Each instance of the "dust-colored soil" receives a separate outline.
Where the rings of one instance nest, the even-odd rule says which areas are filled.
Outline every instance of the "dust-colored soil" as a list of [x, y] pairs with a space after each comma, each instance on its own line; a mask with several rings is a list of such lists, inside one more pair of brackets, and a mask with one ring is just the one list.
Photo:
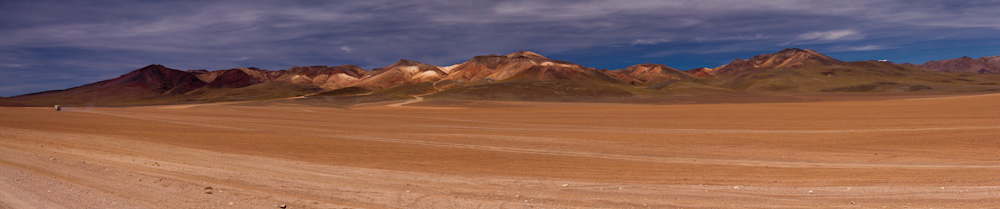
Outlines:
[[290, 208], [904, 208], [993, 208], [1000, 202], [1000, 94], [924, 99], [790, 103], [656, 105], [502, 102], [447, 109], [362, 106], [348, 108], [241, 106], [231, 104], [113, 108], [68, 108], [60, 113], [48, 108], [0, 108], [0, 208], [273, 208], [284, 203]]

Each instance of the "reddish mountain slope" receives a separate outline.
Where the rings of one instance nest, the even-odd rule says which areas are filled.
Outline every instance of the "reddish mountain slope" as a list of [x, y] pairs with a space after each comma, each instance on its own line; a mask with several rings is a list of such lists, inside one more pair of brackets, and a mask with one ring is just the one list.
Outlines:
[[699, 78], [714, 78], [713, 74], [712, 76], [712, 70], [714, 69], [708, 68], [694, 68], [696, 69], [691, 69], [684, 72], [686, 72]]
[[1000, 74], [1000, 56], [982, 57], [978, 59], [974, 59], [966, 56], [961, 58], [946, 60], [934, 61], [930, 61], [920, 65], [914, 65], [910, 64], [908, 65], [934, 70], [948, 72], [966, 72], [982, 74]]
[[786, 49], [774, 54], [762, 54], [746, 60], [737, 59], [730, 63], [713, 69], [710, 73], [714, 75], [731, 75], [740, 73], [750, 69], [761, 68], [778, 68], [793, 69], [805, 66], [814, 65], [829, 65], [844, 64], [845, 62], [824, 55], [811, 50], [806, 50], [795, 48]]
[[624, 69], [612, 71], [623, 76], [616, 76], [621, 80], [628, 80], [633, 79], [638, 82], [633, 84], [651, 84], [668, 81], [695, 81], [700, 80], [691, 74], [661, 64], [650, 64], [641, 64], [630, 66]]
[[402, 59], [396, 63], [386, 67], [375, 69], [365, 75], [359, 85], [360, 86], [371, 89], [385, 89], [405, 84], [414, 84], [424, 82], [440, 80], [448, 75], [442, 67], [430, 65], [414, 61]]
[[527, 51], [522, 51], [504, 55], [493, 55], [477, 56], [472, 59], [453, 68], [446, 79], [467, 82], [473, 82], [487, 79], [497, 81], [509, 79], [524, 79], [544, 81], [557, 79], [576, 80], [600, 80], [612, 82], [618, 82], [608, 71], [603, 71], [563, 61], [549, 59], [541, 55]]
[[428, 98], [507, 100], [544, 101], [616, 101], [633, 95], [629, 90], [634, 87], [623, 85], [626, 81], [617, 78], [631, 79], [624, 75], [606, 70], [599, 70], [563, 61], [553, 60], [532, 52], [523, 51], [504, 55], [495, 55], [477, 56], [466, 62], [454, 67], [447, 79], [455, 81], [456, 85], [450, 85], [448, 89], [430, 96]]

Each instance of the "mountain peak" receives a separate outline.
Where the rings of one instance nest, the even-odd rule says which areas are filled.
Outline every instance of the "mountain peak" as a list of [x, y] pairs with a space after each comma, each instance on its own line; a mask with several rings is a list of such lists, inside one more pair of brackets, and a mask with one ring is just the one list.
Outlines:
[[649, 84], [667, 81], [675, 80], [690, 81], [697, 80], [694, 76], [666, 65], [660, 64], [645, 63], [630, 66], [624, 69], [615, 70], [615, 72], [625, 76], [617, 76], [620, 78], [627, 78], [625, 80], [633, 79], [641, 83]]
[[141, 71], [158, 70], [164, 70], [168, 69], [168, 68], [162, 65], [156, 64], [152, 64], [147, 66], [146, 66], [136, 70], [137, 71]]
[[715, 73], [734, 74], [748, 69], [757, 68], [796, 68], [801, 66], [821, 64], [823, 65], [836, 64], [840, 64], [844, 62], [808, 49], [791, 48], [787, 48], [777, 53], [757, 55], [747, 60], [743, 60], [737, 59], [730, 63], [719, 67], [711, 71]]
[[548, 59], [548, 58], [533, 52], [529, 51], [520, 51], [516, 52], [506, 55], [509, 58], [515, 58], [522, 57], [526, 58], [543, 59]]
[[779, 52], [780, 53], [786, 53], [803, 52], [807, 52], [811, 51], [811, 50], [796, 48], [786, 48]]
[[425, 64], [416, 61], [404, 59], [400, 59], [398, 62], [390, 66], [420, 66]]
[[825, 55], [819, 53], [815, 51], [807, 49], [791, 48], [787, 48], [777, 53], [771, 55], [779, 55], [788, 57], [795, 56], [795, 55], [800, 54], [811, 57], [817, 57], [825, 59], [827, 58], [832, 59]]

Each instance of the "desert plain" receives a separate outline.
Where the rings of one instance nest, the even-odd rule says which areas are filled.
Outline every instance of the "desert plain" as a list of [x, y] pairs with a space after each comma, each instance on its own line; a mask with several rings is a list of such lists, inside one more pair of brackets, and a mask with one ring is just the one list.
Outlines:
[[359, 105], [347, 108], [334, 108], [288, 102], [256, 102], [126, 107], [67, 107], [58, 112], [49, 107], [0, 107], [0, 208], [274, 208], [284, 206], [288, 208], [995, 208], [1000, 204], [1000, 94], [881, 97], [791, 102], [644, 105], [640, 104], [514, 102], [491, 101], [459, 102], [434, 101]]

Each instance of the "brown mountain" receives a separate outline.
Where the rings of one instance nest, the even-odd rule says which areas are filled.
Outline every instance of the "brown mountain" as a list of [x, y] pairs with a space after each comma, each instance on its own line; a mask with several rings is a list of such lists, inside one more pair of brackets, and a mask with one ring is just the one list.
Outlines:
[[702, 78], [714, 78], [714, 76], [711, 71], [714, 69], [708, 68], [694, 68], [696, 69], [692, 69], [685, 71], [685, 72], [695, 76], [695, 77]]
[[714, 75], [731, 75], [740, 73], [751, 69], [764, 68], [774, 68], [793, 69], [805, 66], [814, 65], [830, 65], [843, 64], [844, 62], [819, 53], [811, 50], [806, 50], [794, 48], [785, 49], [777, 53], [771, 54], [761, 54], [747, 60], [737, 59], [728, 64], [716, 68], [709, 72]]
[[448, 75], [445, 68], [409, 60], [402, 59], [396, 63], [386, 67], [375, 69], [365, 75], [362, 79], [358, 86], [370, 89], [385, 89], [406, 84], [413, 84], [432, 81], [436, 81], [440, 80]]
[[951, 72], [965, 72], [983, 74], [1000, 74], [1000, 56], [984, 57], [978, 59], [974, 59], [966, 56], [961, 58], [946, 60], [930, 61], [920, 65], [909, 65], [924, 68], [938, 71]]
[[273, 79], [275, 81], [284, 81], [295, 84], [316, 86], [325, 89], [337, 89], [354, 85], [361, 81], [361, 79], [368, 72], [355, 65], [342, 65], [333, 67], [321, 66], [299, 67], [294, 67], [288, 70], [278, 71]]
[[208, 83], [208, 87], [219, 88], [240, 88], [262, 83], [275, 82], [285, 82], [300, 85], [319, 87], [325, 89], [336, 89], [352, 85], [360, 81], [361, 77], [365, 75], [366, 71], [355, 65], [343, 65], [334, 67], [322, 66], [296, 67], [286, 70], [270, 71], [252, 67], [250, 68], [238, 68], [227, 70], [208, 71], [204, 70], [189, 70], [188, 72], [195, 75], [199, 79]]
[[262, 99], [290, 96], [313, 93], [355, 85], [367, 71], [353, 65], [345, 65], [333, 67], [320, 66], [296, 67], [287, 70], [271, 71], [254, 68], [240, 68], [214, 71], [198, 70], [181, 71], [158, 65], [149, 65], [116, 78], [69, 89], [42, 92], [12, 97], [4, 99], [6, 104], [33, 105], [67, 104], [72, 105], [119, 105], [211, 101]]
[[669, 81], [698, 81], [699, 79], [693, 75], [667, 66], [662, 64], [641, 64], [630, 66], [626, 68], [612, 71], [621, 76], [617, 76], [621, 80], [633, 80], [631, 84], [651, 84]]
[[[268, 82], [272, 80], [269, 75], [268, 71], [258, 69], [240, 68], [225, 70], [216, 73], [219, 75], [212, 76], [215, 78], [208, 82], [208, 87], [219, 88], [239, 88], [261, 83]], [[209, 74], [217, 74], [211, 72]]]
[[715, 81], [717, 86], [745, 92], [899, 92], [922, 91], [981, 91], [995, 89], [990, 85], [995, 85], [989, 78], [933, 71], [916, 67], [888, 62], [872, 61], [843, 62], [810, 50], [786, 49], [778, 53], [759, 55], [747, 60], [738, 60], [713, 70], [714, 74], [720, 76]]
[[549, 101], [621, 101], [617, 98], [632, 96], [625, 81], [617, 79], [623, 75], [606, 70], [599, 70], [564, 61], [554, 60], [526, 50], [505, 55], [493, 55], [477, 56], [466, 62], [453, 67], [446, 79], [453, 81], [452, 85], [447, 85], [447, 90], [430, 96], [431, 98], [464, 99], [513, 100]]
[[54, 90], [12, 97], [8, 98], [14, 102], [26, 104], [56, 104], [60, 102], [72, 104], [92, 104], [97, 105], [128, 102], [184, 93], [206, 86], [207, 83], [199, 79], [191, 73], [168, 68], [160, 65], [149, 65], [116, 78], [85, 85], [64, 90]]
[[600, 80], [612, 82], [618, 81], [609, 72], [586, 67], [568, 62], [556, 60], [552, 60], [533, 52], [525, 51], [520, 51], [506, 55], [493, 55], [477, 56], [472, 59], [453, 68], [449, 73], [447, 79], [465, 82], [474, 82], [482, 80], [490, 80], [497, 81], [509, 79], [516, 79], [537, 80], [541, 81], [550, 80]]

